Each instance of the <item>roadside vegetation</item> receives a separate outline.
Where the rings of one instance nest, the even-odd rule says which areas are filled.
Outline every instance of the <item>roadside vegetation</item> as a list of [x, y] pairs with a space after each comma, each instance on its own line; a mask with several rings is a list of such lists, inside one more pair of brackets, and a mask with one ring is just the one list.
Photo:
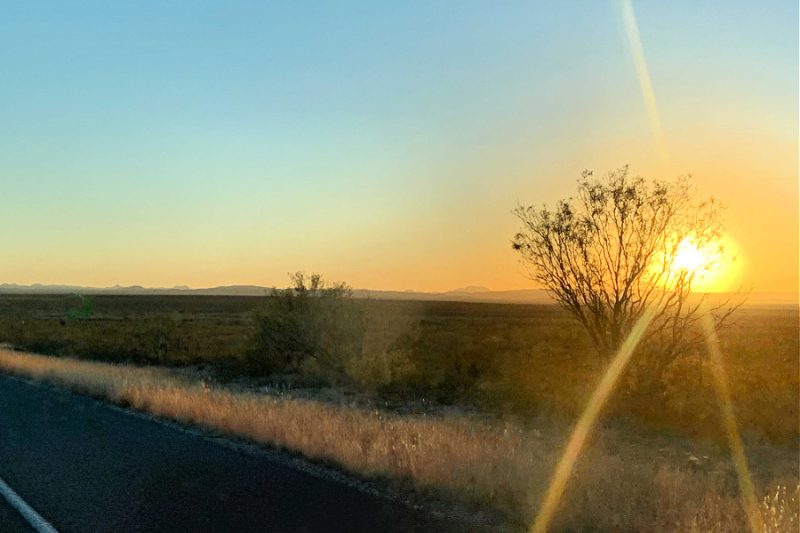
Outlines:
[[[465, 414], [429, 415], [400, 415], [383, 410], [354, 407], [348, 404], [295, 398], [290, 395], [267, 395], [202, 383], [177, 370], [155, 367], [137, 367], [29, 354], [1, 349], [0, 367], [4, 372], [32, 378], [180, 422], [199, 425], [221, 433], [298, 452], [367, 477], [380, 478], [504, 512], [511, 527], [524, 527], [530, 520], [560, 451], [568, 426], [542, 417], [532, 418], [523, 423]], [[723, 450], [710, 442], [698, 445], [663, 437], [643, 439], [629, 432], [608, 428], [598, 431], [569, 488], [568, 496], [554, 525], [558, 530], [695, 531], [741, 531], [745, 523], [738, 500], [735, 476]], [[757, 481], [763, 495], [760, 511], [765, 531], [794, 531], [797, 523], [798, 488], [794, 454], [759, 444], [751, 449]]]
[[[572, 419], [577, 415], [602, 371], [589, 338], [568, 314], [554, 305], [519, 305], [355, 300], [342, 288], [332, 303], [282, 291], [263, 297], [173, 296], [92, 296], [91, 315], [74, 319], [73, 308], [86, 308], [86, 301], [73, 296], [0, 296], [0, 340], [22, 351], [118, 363], [196, 368], [216, 381], [312, 392], [333, 388], [372, 397], [400, 407], [421, 403], [467, 408], [499, 416], [553, 415]], [[800, 393], [798, 381], [798, 308], [744, 307], [720, 333], [740, 427], [749, 438], [786, 446], [797, 446]], [[705, 439], [721, 437], [708, 362], [700, 351], [674, 362], [665, 373], [661, 392], [643, 401], [640, 396], [617, 395], [607, 415], [645, 429]], [[336, 333], [342, 322], [337, 316], [357, 316], [358, 326]], [[295, 353], [291, 360], [280, 360], [279, 353]]]

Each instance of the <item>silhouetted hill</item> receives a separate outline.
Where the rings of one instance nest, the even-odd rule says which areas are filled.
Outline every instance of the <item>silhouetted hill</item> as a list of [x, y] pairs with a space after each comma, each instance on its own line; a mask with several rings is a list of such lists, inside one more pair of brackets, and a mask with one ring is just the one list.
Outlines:
[[[0, 294], [74, 294], [165, 295], [193, 295], [248, 296], [263, 296], [271, 291], [271, 287], [252, 285], [233, 285], [194, 289], [186, 286], [177, 286], [170, 288], [148, 288], [137, 285], [127, 286], [116, 286], [102, 288], [66, 285], [22, 285], [5, 283], [0, 285]], [[448, 301], [528, 304], [546, 304], [554, 302], [546, 291], [541, 289], [526, 289], [495, 291], [479, 286], [469, 286], [446, 292], [392, 291], [365, 289], [355, 289], [353, 292], [355, 297], [393, 300]], [[754, 292], [747, 297], [747, 305], [771, 305], [798, 306], [798, 293], [786, 292]], [[712, 300], [724, 300], [725, 294], [714, 294]]]

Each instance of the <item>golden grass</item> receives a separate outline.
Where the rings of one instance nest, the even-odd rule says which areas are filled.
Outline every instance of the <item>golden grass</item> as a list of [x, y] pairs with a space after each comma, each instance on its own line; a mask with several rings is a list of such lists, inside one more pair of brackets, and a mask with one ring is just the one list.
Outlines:
[[[470, 415], [404, 416], [305, 399], [281, 398], [211, 386], [164, 368], [136, 367], [43, 356], [0, 349], [0, 370], [53, 384], [182, 423], [199, 425], [221, 433], [302, 453], [307, 458], [334, 463], [361, 476], [378, 476], [409, 481], [419, 488], [429, 489], [508, 512], [511, 522], [521, 527], [532, 518], [563, 446], [564, 430], [525, 430], [516, 424], [484, 420]], [[747, 526], [735, 490], [729, 490], [731, 471], [720, 466], [693, 471], [691, 464], [670, 459], [654, 460], [654, 454], [609, 429], [598, 433], [576, 469], [553, 525], [554, 529], [593, 529], [625, 531], [738, 531]], [[765, 531], [797, 531], [797, 482], [791, 470], [782, 478], [768, 480], [761, 510]]]

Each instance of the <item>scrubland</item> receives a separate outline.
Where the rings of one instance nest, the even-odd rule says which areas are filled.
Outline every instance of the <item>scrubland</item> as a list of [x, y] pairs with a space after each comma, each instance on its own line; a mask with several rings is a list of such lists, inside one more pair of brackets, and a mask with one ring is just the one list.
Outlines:
[[[501, 511], [512, 528], [524, 528], [532, 518], [577, 414], [602, 370], [593, 360], [586, 338], [556, 307], [412, 302], [363, 302], [370, 309], [363, 354], [349, 360], [332, 376], [329, 369], [309, 364], [294, 375], [248, 375], [247, 355], [259, 298], [96, 297], [91, 311], [78, 318], [68, 313], [76, 304], [65, 297], [0, 297], [0, 339], [21, 348], [60, 356], [49, 357], [5, 349], [0, 352], [1, 371], [45, 381], [160, 416], [203, 426], [220, 433], [291, 450], [349, 471], [436, 496]], [[662, 398], [651, 398], [652, 405], [630, 405], [618, 397], [593, 435], [570, 484], [554, 525], [555, 530], [660, 531], [742, 531], [745, 526], [735, 475], [726, 451], [705, 361], [700, 354], [683, 360], [671, 370]], [[798, 309], [743, 308], [732, 325], [721, 336], [738, 417], [759, 495], [765, 531], [798, 531]]]

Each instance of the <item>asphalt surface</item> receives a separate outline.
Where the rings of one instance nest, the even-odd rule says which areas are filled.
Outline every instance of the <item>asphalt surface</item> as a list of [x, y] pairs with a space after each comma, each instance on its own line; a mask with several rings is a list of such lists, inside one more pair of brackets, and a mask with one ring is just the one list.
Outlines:
[[[314, 476], [270, 458], [268, 454], [247, 452], [141, 417], [134, 416], [94, 400], [0, 375], [0, 477], [60, 532], [192, 532], [433, 531], [464, 530], [464, 526], [437, 519], [420, 510], [414, 510], [397, 501], [363, 491], [330, 478]], [[26, 527], [14, 510], [0, 497], [0, 531], [26, 531]]]
[[29, 533], [33, 531], [28, 525], [26, 521], [22, 519], [21, 515], [12, 507], [8, 505], [4, 499], [0, 498], [0, 532], [7, 533]]

